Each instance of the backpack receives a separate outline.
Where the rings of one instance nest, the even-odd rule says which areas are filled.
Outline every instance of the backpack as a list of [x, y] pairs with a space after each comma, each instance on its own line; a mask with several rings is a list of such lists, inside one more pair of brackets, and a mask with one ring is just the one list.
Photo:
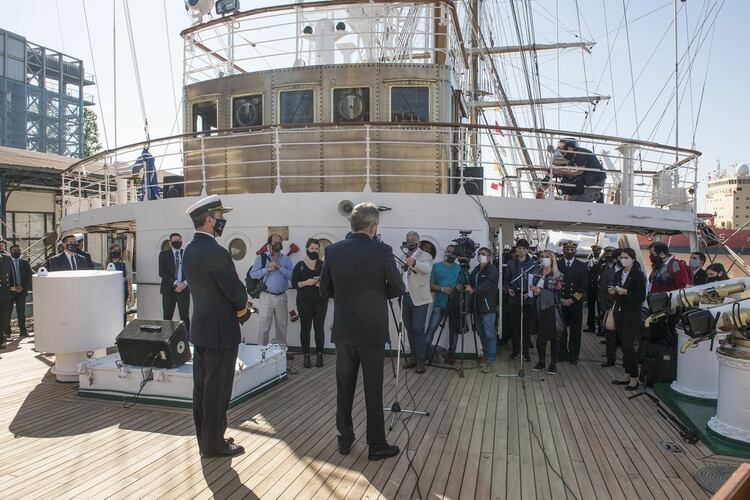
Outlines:
[[[251, 265], [250, 269], [248, 269], [245, 280], [246, 289], [251, 298], [259, 298], [260, 294], [266, 287], [264, 279], [256, 279], [251, 277], [251, 273], [253, 266]], [[265, 267], [266, 263], [267, 255], [264, 253], [260, 255], [261, 259], [261, 268]]]

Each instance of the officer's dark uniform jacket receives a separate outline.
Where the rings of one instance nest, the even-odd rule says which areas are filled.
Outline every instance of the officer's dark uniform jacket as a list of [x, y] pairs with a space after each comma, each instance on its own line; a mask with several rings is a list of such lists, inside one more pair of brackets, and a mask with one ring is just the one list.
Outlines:
[[563, 286], [561, 294], [561, 299], [574, 299], [576, 303], [572, 306], [582, 306], [582, 300], [585, 296], [588, 285], [588, 273], [586, 265], [577, 259], [574, 259], [570, 270], [568, 270], [565, 259], [558, 260], [558, 269], [564, 276]]
[[237, 345], [241, 342], [240, 327], [236, 312], [246, 307], [248, 298], [245, 286], [240, 280], [229, 252], [208, 234], [196, 232], [184, 251], [183, 272], [190, 287], [194, 303], [190, 333], [192, 343], [197, 346], [213, 348], [225, 348]]

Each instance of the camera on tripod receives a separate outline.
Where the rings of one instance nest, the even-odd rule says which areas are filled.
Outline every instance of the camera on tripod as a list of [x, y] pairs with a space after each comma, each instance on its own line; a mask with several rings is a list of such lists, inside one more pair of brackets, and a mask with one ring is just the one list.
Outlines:
[[479, 245], [467, 236], [473, 232], [470, 230], [459, 230], [460, 236], [453, 241], [458, 261], [462, 267], [468, 267], [471, 259], [475, 257]]

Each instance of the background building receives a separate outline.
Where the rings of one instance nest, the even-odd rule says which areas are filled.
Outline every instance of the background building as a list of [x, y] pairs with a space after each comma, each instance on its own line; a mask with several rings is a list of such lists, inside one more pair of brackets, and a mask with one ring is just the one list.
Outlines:
[[708, 187], [706, 197], [706, 211], [714, 215], [714, 225], [719, 228], [735, 229], [741, 227], [750, 217], [750, 165], [746, 164], [730, 167], [729, 172], [720, 170], [718, 177], [708, 180]]
[[94, 85], [93, 77], [85, 74], [82, 61], [59, 52], [29, 42], [24, 37], [0, 29], [0, 146], [6, 146], [34, 151], [81, 158], [84, 153], [83, 114], [84, 106], [93, 105], [93, 99], [83, 92], [86, 86]]

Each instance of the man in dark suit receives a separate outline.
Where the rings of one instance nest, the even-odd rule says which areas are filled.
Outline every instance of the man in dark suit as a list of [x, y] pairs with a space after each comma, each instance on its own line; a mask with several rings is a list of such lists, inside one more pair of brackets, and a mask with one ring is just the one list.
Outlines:
[[75, 240], [75, 236], [71, 234], [64, 237], [62, 241], [63, 247], [63, 251], [50, 259], [49, 264], [49, 271], [59, 271], [82, 270], [88, 269], [86, 262], [84, 257], [77, 253], [78, 248]]
[[240, 336], [240, 326], [250, 315], [247, 308], [248, 297], [244, 285], [238, 276], [229, 252], [215, 241], [215, 236], [221, 236], [226, 221], [223, 214], [231, 209], [223, 206], [218, 195], [212, 195], [190, 206], [187, 211], [196, 229], [195, 235], [184, 251], [184, 275], [191, 285], [194, 301], [191, 341], [194, 346], [193, 371], [193, 410], [197, 438], [202, 459], [243, 454], [245, 449], [224, 438], [227, 425], [226, 413], [230, 399]]
[[587, 309], [587, 328], [585, 331], [593, 333], [600, 334], [599, 329], [599, 318], [600, 314], [598, 308], [598, 296], [599, 282], [602, 263], [600, 259], [601, 249], [599, 245], [595, 244], [591, 246], [591, 257], [587, 264], [588, 272]]
[[185, 324], [188, 334], [190, 330], [189, 308], [190, 304], [190, 292], [183, 270], [184, 249], [182, 249], [182, 236], [178, 233], [171, 233], [170, 238], [170, 248], [161, 252], [159, 256], [159, 275], [161, 279], [160, 292], [162, 296], [163, 316], [164, 320], [172, 320], [176, 305], [178, 309], [180, 318]]
[[367, 417], [366, 437], [369, 448], [368, 458], [373, 461], [388, 458], [399, 454], [399, 447], [388, 445], [385, 435], [383, 401], [383, 371], [385, 344], [389, 339], [388, 300], [403, 295], [405, 288], [390, 247], [373, 239], [377, 233], [379, 214], [377, 206], [371, 203], [361, 203], [354, 207], [350, 220], [352, 232], [345, 239], [327, 247], [324, 265], [321, 272], [320, 291], [322, 297], [334, 299], [334, 318], [331, 341], [336, 344], [336, 363], [338, 452], [347, 455], [355, 438], [353, 430], [352, 407], [359, 367], [362, 366]]
[[2, 331], [0, 331], [0, 348], [5, 348], [6, 339], [10, 338], [9, 318], [10, 310], [11, 290], [16, 286], [11, 272], [11, 258], [3, 252], [0, 255], [0, 327], [2, 327]]
[[[14, 305], [15, 305], [20, 334], [21, 337], [28, 337], [25, 321], [26, 317], [25, 313], [27, 296], [32, 284], [32, 273], [30, 265], [28, 261], [21, 258], [21, 249], [19, 245], [15, 244], [10, 247], [11, 263], [11, 274], [15, 285], [11, 292], [7, 321], [9, 323]], [[8, 328], [8, 337], [11, 331]]]
[[563, 246], [564, 258], [558, 261], [558, 269], [564, 276], [563, 288], [561, 295], [562, 312], [566, 327], [560, 340], [560, 361], [569, 361], [573, 366], [577, 364], [580, 350], [583, 309], [583, 302], [588, 286], [588, 273], [586, 264], [576, 259], [577, 243], [573, 241], [566, 241]]

